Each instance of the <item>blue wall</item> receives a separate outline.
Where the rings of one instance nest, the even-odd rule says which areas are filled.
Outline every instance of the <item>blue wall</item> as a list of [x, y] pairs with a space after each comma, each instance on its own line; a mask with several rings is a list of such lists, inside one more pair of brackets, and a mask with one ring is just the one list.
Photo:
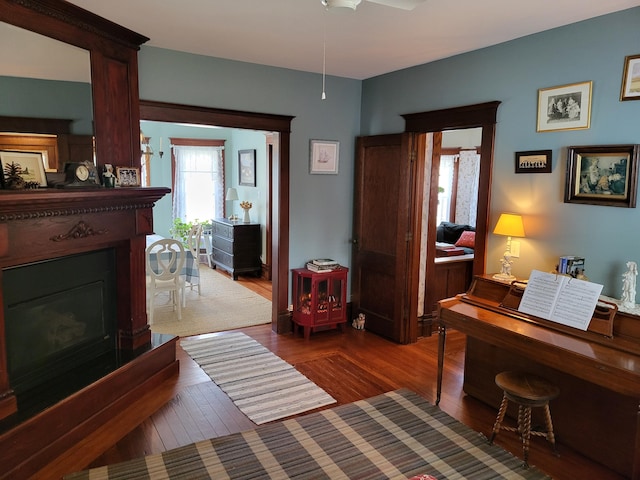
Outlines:
[[[502, 210], [523, 213], [527, 238], [521, 240], [521, 257], [514, 266], [514, 274], [526, 278], [531, 269], [552, 270], [559, 255], [572, 254], [586, 256], [586, 272], [593, 281], [605, 284], [604, 292], [619, 298], [624, 264], [630, 260], [640, 262], [640, 251], [634, 246], [640, 233], [639, 210], [563, 203], [567, 146], [640, 143], [640, 101], [620, 102], [619, 97], [624, 56], [640, 53], [640, 8], [635, 8], [442, 60], [361, 81], [332, 77], [327, 80], [327, 101], [320, 100], [321, 75], [143, 47], [140, 53], [140, 96], [144, 99], [295, 116], [291, 136], [291, 267], [301, 266], [310, 257], [331, 257], [349, 266], [354, 146], [356, 136], [401, 132], [405, 126], [400, 114], [499, 100], [491, 205], [491, 227]], [[594, 82], [590, 130], [536, 133], [537, 89], [586, 81]], [[340, 166], [338, 175], [309, 175], [309, 141], [313, 139], [340, 140]], [[553, 149], [553, 170], [551, 174], [514, 174], [514, 151]], [[489, 235], [488, 271], [497, 270], [505, 238]]]
[[[523, 214], [527, 238], [521, 240], [521, 256], [514, 265], [514, 274], [527, 278], [531, 269], [552, 270], [559, 255], [574, 254], [586, 257], [586, 273], [592, 281], [604, 284], [604, 293], [619, 298], [626, 261], [640, 262], [640, 249], [636, 247], [640, 232], [640, 210], [632, 209], [564, 203], [567, 147], [578, 146], [640, 143], [640, 101], [619, 102], [624, 56], [640, 54], [640, 7], [593, 19], [458, 56], [369, 79], [363, 82], [362, 119], [362, 135], [369, 135], [403, 131], [403, 114], [498, 100], [502, 102], [499, 107], [491, 198], [491, 229], [502, 211], [511, 211]], [[585, 130], [536, 133], [537, 89], [593, 81], [591, 128]], [[553, 150], [553, 170], [551, 174], [514, 174], [514, 151]], [[499, 270], [499, 259], [506, 243], [504, 237], [489, 235], [487, 271]]]
[[[322, 79], [320, 75], [285, 69], [232, 61], [143, 46], [139, 54], [140, 98], [174, 103], [294, 116], [291, 129], [291, 146], [290, 264], [292, 268], [303, 266], [308, 259], [316, 257], [331, 257], [344, 264], [350, 264], [351, 211], [353, 184], [353, 156], [355, 140], [360, 131], [360, 117], [361, 81], [329, 76], [326, 84], [327, 100], [321, 100]], [[338, 175], [309, 175], [309, 142], [313, 139], [336, 140], [340, 142], [340, 162]], [[251, 148], [242, 146], [233, 139], [236, 149]], [[237, 175], [232, 175], [233, 181], [237, 182]]]

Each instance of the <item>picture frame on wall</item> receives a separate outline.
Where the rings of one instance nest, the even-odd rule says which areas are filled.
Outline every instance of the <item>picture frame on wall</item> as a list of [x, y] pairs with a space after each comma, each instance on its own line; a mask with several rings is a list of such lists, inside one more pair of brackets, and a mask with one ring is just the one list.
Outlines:
[[605, 146], [576, 146], [568, 147], [566, 184], [565, 193], [565, 203], [577, 203], [632, 208], [636, 206], [639, 145], [609, 145]]
[[247, 149], [238, 151], [238, 161], [239, 183], [240, 186], [256, 186], [256, 149]]
[[515, 152], [515, 174], [524, 173], [551, 173], [552, 167], [552, 150], [539, 150], [537, 151], [531, 151]]
[[317, 140], [310, 140], [310, 174], [338, 174], [339, 156], [339, 141]]
[[47, 187], [47, 180], [45, 171], [44, 160], [42, 152], [17, 151], [9, 150], [0, 150], [0, 166], [2, 173], [2, 186], [7, 184], [8, 165], [14, 164], [19, 167], [20, 171], [19, 176], [26, 182], [39, 187]]
[[634, 100], [640, 100], [640, 54], [625, 57], [620, 98], [621, 101]]
[[116, 175], [119, 187], [137, 187], [141, 185], [140, 174], [140, 169], [136, 167], [116, 167]]
[[590, 129], [592, 88], [592, 81], [539, 89], [538, 92], [537, 132], [546, 132], [564, 130]]

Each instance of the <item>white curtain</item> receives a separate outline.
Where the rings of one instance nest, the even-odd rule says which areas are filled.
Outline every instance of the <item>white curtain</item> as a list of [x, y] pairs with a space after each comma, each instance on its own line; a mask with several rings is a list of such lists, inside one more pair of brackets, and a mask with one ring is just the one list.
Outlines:
[[208, 147], [174, 146], [175, 166], [175, 174], [173, 204], [173, 218], [179, 218], [186, 222], [193, 221], [209, 222], [214, 218], [224, 217], [224, 170], [222, 152], [223, 147]]
[[458, 182], [456, 202], [455, 222], [461, 224], [476, 225], [478, 193], [479, 185], [480, 155], [474, 150], [461, 150], [459, 155]]
[[438, 183], [439, 188], [438, 199], [438, 207], [436, 221], [436, 225], [438, 225], [443, 221], [455, 221], [451, 216], [450, 208], [453, 189], [454, 169], [455, 163], [458, 159], [458, 155], [441, 155], [440, 160], [439, 178]]

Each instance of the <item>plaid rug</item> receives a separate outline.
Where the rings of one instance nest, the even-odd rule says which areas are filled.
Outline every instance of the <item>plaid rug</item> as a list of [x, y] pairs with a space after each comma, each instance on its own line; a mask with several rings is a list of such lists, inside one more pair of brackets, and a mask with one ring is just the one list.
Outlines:
[[486, 437], [470, 429], [414, 393], [403, 389], [296, 418], [261, 426], [253, 430], [205, 441], [127, 462], [68, 475], [64, 480], [137, 479], [244, 479], [251, 478], [294, 479], [405, 479], [417, 475], [431, 475], [438, 479], [511, 480], [525, 479], [534, 480], [550, 478], [534, 468], [524, 469], [521, 460], [498, 446], [489, 444]]

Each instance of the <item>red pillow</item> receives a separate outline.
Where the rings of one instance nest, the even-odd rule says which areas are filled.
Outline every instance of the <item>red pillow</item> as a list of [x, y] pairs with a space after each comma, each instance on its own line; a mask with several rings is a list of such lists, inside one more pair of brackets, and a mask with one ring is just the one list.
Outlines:
[[454, 245], [460, 247], [465, 247], [473, 249], [475, 244], [475, 231], [464, 231], [458, 240]]

